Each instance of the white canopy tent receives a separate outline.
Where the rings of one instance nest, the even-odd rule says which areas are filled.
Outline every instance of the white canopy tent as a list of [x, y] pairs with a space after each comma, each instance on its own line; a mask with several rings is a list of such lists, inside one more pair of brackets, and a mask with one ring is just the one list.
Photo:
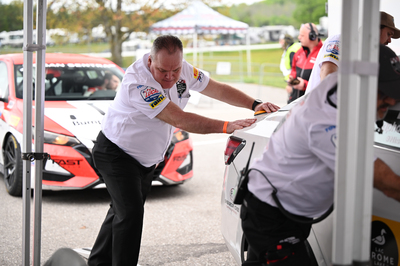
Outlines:
[[199, 34], [238, 34], [236, 33], [246, 34], [247, 54], [247, 62], [248, 74], [251, 74], [251, 61], [249, 45], [250, 45], [250, 41], [248, 32], [249, 24], [232, 19], [221, 14], [199, 1], [195, 1], [189, 6], [187, 8], [171, 17], [156, 23], [151, 26], [151, 32], [158, 34], [189, 35], [193, 35], [193, 65], [197, 66], [197, 40]]

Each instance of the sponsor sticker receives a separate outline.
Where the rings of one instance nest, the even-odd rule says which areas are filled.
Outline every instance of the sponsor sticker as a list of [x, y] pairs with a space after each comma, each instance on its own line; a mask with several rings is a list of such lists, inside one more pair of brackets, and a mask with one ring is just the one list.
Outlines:
[[202, 82], [204, 78], [204, 76], [203, 72], [199, 71], [199, 74], [197, 80], [200, 82]]
[[325, 128], [325, 132], [328, 132], [335, 129], [336, 127], [336, 125], [332, 125], [330, 126]]
[[20, 117], [13, 115], [10, 116], [9, 124], [14, 127], [18, 127], [17, 126], [21, 119]]
[[323, 56], [325, 57], [324, 58], [330, 57], [336, 59], [334, 60], [339, 60], [338, 56], [333, 54], [327, 54]]
[[153, 102], [156, 100], [162, 95], [160, 91], [156, 89], [151, 87], [145, 86], [145, 88], [140, 91], [140, 93], [145, 102]]
[[186, 91], [187, 87], [185, 80], [180, 79], [176, 84], [177, 90], [179, 97], [180, 99], [185, 91]]
[[199, 70], [197, 70], [194, 66], [193, 68], [194, 78], [197, 79], [198, 79], [199, 75]]
[[153, 109], [158, 106], [161, 102], [165, 100], [165, 99], [164, 95], [160, 94], [157, 99], [153, 101], [153, 102], [149, 104], [152, 109]]
[[399, 265], [399, 251], [400, 253], [398, 242], [400, 239], [400, 223], [395, 221], [375, 216], [372, 216], [371, 233], [371, 265], [376, 266], [395, 266]]

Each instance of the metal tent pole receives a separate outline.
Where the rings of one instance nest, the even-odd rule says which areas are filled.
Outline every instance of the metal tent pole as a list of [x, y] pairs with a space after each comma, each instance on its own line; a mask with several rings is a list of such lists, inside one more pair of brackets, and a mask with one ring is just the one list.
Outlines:
[[[373, 178], [374, 128], [376, 113], [377, 85], [377, 80], [379, 60], [379, 37], [380, 25], [379, 0], [364, 0], [362, 11], [362, 26], [359, 37], [360, 42], [359, 49], [359, 56], [360, 60], [358, 63], [357, 72], [360, 73], [360, 82], [359, 97], [360, 101], [359, 112], [359, 133], [360, 131], [358, 150], [357, 163], [354, 167], [358, 170], [357, 180], [356, 181], [357, 187], [355, 200], [354, 241], [353, 263], [357, 263], [357, 265], [369, 265], [370, 257], [372, 204], [373, 192]], [[363, 131], [366, 134], [362, 135]]]
[[[33, 4], [32, 0], [25, 0], [24, 5], [24, 17], [23, 21], [24, 35], [24, 49], [23, 53], [24, 57], [23, 70], [23, 134], [22, 153], [31, 153], [32, 149], [32, 76], [33, 58], [32, 51], [29, 51], [29, 47], [33, 44]], [[31, 216], [30, 214], [31, 210], [30, 206], [31, 202], [30, 198], [31, 194], [31, 162], [28, 160], [23, 160], [23, 188], [22, 192], [23, 202], [23, 209], [22, 256], [22, 266], [30, 266], [30, 220]]]
[[[341, 60], [339, 70], [338, 117], [338, 135], [335, 178], [335, 207], [333, 235], [333, 253], [332, 260], [334, 266], [343, 265], [369, 265], [369, 245], [372, 202], [373, 148], [374, 121], [376, 109], [376, 86], [378, 67], [377, 59], [378, 43], [378, 13], [379, 0], [355, 1], [342, 1], [342, 23], [341, 48]], [[364, 24], [362, 28], [362, 43], [359, 34], [359, 21]], [[363, 4], [363, 14], [361, 22], [359, 11], [360, 4]]]
[[197, 68], [198, 67], [197, 64], [197, 45], [198, 47], [197, 40], [198, 40], [197, 25], [194, 30], [196, 31], [193, 34], [193, 66]]
[[45, 81], [44, 77], [45, 71], [45, 60], [46, 38], [46, 10], [47, 4], [46, 0], [38, 0], [37, 7], [37, 43], [36, 66], [36, 76], [35, 83], [36, 87], [35, 92], [35, 121], [34, 150], [36, 155], [35, 162], [35, 178], [34, 201], [34, 239], [33, 258], [34, 266], [40, 266], [41, 252], [41, 230], [42, 208], [42, 173], [44, 156], [43, 158], [44, 129], [44, 103]]
[[252, 72], [251, 69], [251, 60], [250, 39], [250, 27], [247, 28], [246, 37], [246, 45], [247, 65], [247, 73], [248, 77], [251, 77]]

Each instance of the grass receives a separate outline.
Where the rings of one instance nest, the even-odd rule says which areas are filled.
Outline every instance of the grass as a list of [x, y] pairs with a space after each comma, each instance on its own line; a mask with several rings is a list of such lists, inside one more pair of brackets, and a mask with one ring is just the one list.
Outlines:
[[[282, 88], [284, 88], [286, 84], [283, 79], [279, 66], [282, 53], [282, 49], [270, 49], [266, 50], [251, 50], [251, 69], [249, 74], [247, 67], [247, 55], [246, 51], [223, 52], [206, 52], [197, 56], [197, 63], [196, 67], [200, 68], [209, 72], [212, 78], [219, 81], [228, 82], [236, 82], [253, 83]], [[89, 44], [71, 44], [46, 47], [46, 52], [79, 53], [97, 53], [110, 51], [107, 43], [93, 43]], [[231, 75], [217, 75], [216, 71], [218, 62], [231, 62]], [[13, 53], [18, 53], [22, 52], [22, 48], [12, 48], [0, 47], [0, 54]], [[122, 67], [128, 67], [136, 59], [133, 57], [124, 57]], [[193, 64], [193, 54], [185, 54], [185, 60]]]
[[[276, 87], [285, 89], [286, 83], [283, 78], [282, 72], [280, 70], [279, 65], [282, 53], [282, 49], [270, 49], [266, 50], [255, 50], [251, 51], [251, 71], [249, 76], [247, 66], [247, 56], [246, 51], [224, 52], [205, 52], [202, 56], [202, 61], [200, 55], [197, 56], [197, 63], [196, 67], [200, 68], [209, 72], [212, 78], [218, 81], [229, 82], [236, 82], [253, 83]], [[218, 62], [231, 62], [231, 75], [217, 75], [216, 71]], [[130, 65], [135, 59], [134, 57], [125, 57], [123, 63], [125, 67]], [[193, 64], [193, 54], [185, 54], [185, 60], [192, 64]]]

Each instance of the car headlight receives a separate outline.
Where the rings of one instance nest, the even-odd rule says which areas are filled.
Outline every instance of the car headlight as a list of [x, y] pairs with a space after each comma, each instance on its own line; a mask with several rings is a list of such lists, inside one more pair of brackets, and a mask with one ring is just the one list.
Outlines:
[[77, 145], [80, 144], [79, 140], [74, 137], [72, 137], [65, 135], [51, 132], [47, 131], [44, 131], [44, 143], [58, 145], [66, 146], [70, 146], [72, 147]]

